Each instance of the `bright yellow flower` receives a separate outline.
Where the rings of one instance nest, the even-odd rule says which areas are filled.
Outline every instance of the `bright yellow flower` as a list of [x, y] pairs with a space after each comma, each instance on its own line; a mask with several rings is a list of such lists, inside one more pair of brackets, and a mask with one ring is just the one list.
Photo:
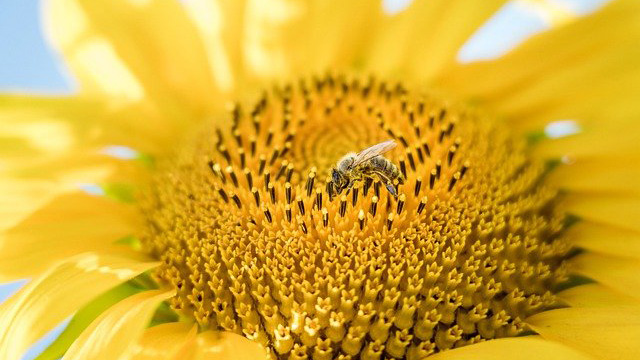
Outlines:
[[[0, 96], [2, 192], [0, 282], [31, 278], [26, 286], [0, 306], [0, 359], [18, 359], [30, 345], [66, 318], [74, 316], [65, 331], [39, 359], [265, 359], [421, 359], [635, 359], [640, 357], [640, 238], [639, 161], [640, 1], [616, 0], [592, 15], [569, 20], [565, 12], [552, 12], [556, 27], [535, 36], [498, 60], [461, 65], [454, 60], [459, 48], [506, 0], [461, 0], [417, 1], [399, 15], [384, 15], [377, 1], [266, 0], [114, 1], [50, 0], [45, 12], [52, 42], [62, 51], [80, 86], [78, 95], [57, 97]], [[334, 194], [326, 189], [330, 167], [343, 155], [393, 137], [400, 146], [385, 155], [404, 174], [395, 199], [379, 182], [359, 181], [349, 193]], [[559, 119], [573, 119], [580, 133], [560, 138], [545, 136], [545, 126]], [[136, 149], [134, 161], [111, 156], [115, 145]], [[78, 184], [100, 184], [105, 196], [89, 195]]]

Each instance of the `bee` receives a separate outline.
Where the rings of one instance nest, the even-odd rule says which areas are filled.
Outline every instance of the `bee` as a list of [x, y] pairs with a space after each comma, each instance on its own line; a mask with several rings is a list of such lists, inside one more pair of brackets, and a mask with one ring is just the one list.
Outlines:
[[383, 183], [388, 191], [396, 198], [397, 194], [394, 184], [395, 179], [400, 184], [404, 184], [404, 179], [401, 173], [393, 162], [385, 158], [381, 155], [395, 148], [397, 144], [394, 140], [388, 140], [365, 149], [358, 153], [349, 153], [342, 157], [331, 171], [331, 175], [330, 188], [335, 190], [339, 194], [345, 189], [350, 190], [356, 182], [368, 179], [375, 180], [375, 176]]

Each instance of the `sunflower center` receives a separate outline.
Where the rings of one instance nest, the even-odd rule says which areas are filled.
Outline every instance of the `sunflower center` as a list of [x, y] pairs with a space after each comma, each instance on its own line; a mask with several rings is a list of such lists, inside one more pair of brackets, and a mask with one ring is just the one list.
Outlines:
[[[569, 248], [559, 238], [565, 216], [555, 207], [556, 193], [543, 185], [544, 165], [528, 158], [524, 140], [515, 138], [497, 122], [472, 109], [449, 104], [432, 96], [412, 94], [400, 84], [327, 75], [266, 91], [252, 107], [234, 107], [225, 126], [201, 131], [161, 165], [142, 204], [149, 223], [143, 241], [145, 249], [163, 261], [155, 275], [161, 281], [179, 289], [170, 306], [207, 328], [234, 331], [263, 344], [274, 359], [393, 358], [420, 359], [432, 353], [488, 339], [515, 335], [524, 330], [523, 319], [555, 303], [551, 289], [566, 277], [562, 260]], [[381, 156], [398, 168], [405, 182], [397, 185], [398, 197], [392, 196], [377, 176], [370, 176], [354, 182], [353, 188], [336, 196], [328, 188], [330, 170], [344, 154], [357, 151], [393, 138], [399, 146]]]

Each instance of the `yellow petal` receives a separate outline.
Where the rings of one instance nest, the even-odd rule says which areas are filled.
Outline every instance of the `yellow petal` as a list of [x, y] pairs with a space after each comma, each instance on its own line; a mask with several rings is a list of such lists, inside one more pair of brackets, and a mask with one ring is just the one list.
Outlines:
[[77, 360], [91, 359], [98, 360], [102, 359], [107, 360], [119, 359], [123, 355], [127, 357], [134, 351], [136, 342], [142, 335], [158, 305], [163, 301], [174, 295], [174, 291], [152, 290], [133, 295], [119, 302], [104, 312], [85, 329], [71, 346], [62, 359], [66, 360], [79, 359]]
[[133, 233], [138, 223], [137, 211], [131, 206], [100, 197], [77, 192], [59, 197], [37, 211], [16, 226], [0, 234], [0, 281], [8, 281], [37, 275], [57, 261], [73, 255], [89, 251], [130, 253], [131, 250], [121, 245], [114, 245], [115, 241]]
[[200, 333], [190, 346], [185, 347], [176, 359], [187, 360], [207, 360], [211, 359], [220, 360], [267, 360], [267, 355], [266, 350], [259, 344], [248, 339], [241, 335], [235, 333], [223, 331], [208, 331]]
[[375, 0], [361, 0], [345, 2], [334, 0], [313, 0], [309, 1], [271, 0], [254, 1], [240, 0], [186, 0], [184, 5], [204, 38], [214, 75], [220, 88], [227, 91], [235, 91], [238, 96], [243, 96], [242, 91], [253, 91], [251, 84], [261, 86], [265, 80], [289, 78], [312, 72], [321, 72], [341, 66], [350, 66], [361, 53], [361, 49], [366, 43], [364, 39], [381, 14], [380, 2]]
[[640, 259], [640, 233], [623, 229], [613, 226], [604, 225], [586, 221], [580, 221], [569, 228], [565, 235], [572, 244], [578, 247], [586, 249], [590, 251], [604, 254], [631, 258]]
[[506, 359], [513, 360], [555, 359], [560, 360], [586, 360], [592, 358], [585, 354], [559, 343], [542, 339], [537, 336], [527, 336], [523, 337], [496, 339], [441, 352], [428, 357], [429, 360], [502, 360]]
[[216, 102], [217, 89], [210, 71], [206, 52], [197, 31], [179, 2], [154, 0], [146, 1], [115, 1], [52, 0], [46, 11], [49, 23], [48, 32], [54, 42], [63, 52], [69, 65], [79, 77], [84, 89], [90, 92], [105, 93], [130, 100], [140, 100], [147, 94], [163, 107], [186, 106], [197, 113], [220, 108], [220, 103]]
[[297, 47], [298, 52], [288, 56], [301, 74], [313, 72], [317, 73], [331, 69], [350, 68], [365, 60], [362, 56], [365, 46], [370, 45], [372, 29], [376, 28], [383, 17], [381, 1], [371, 0], [344, 1], [338, 0], [314, 0], [307, 2], [305, 15], [300, 24], [303, 32], [290, 34], [286, 44], [289, 49], [292, 45]]
[[600, 284], [592, 283], [571, 288], [558, 293], [558, 297], [572, 307], [601, 307], [624, 306], [638, 306], [640, 303], [635, 299], [626, 295], [614, 291]]
[[48, 160], [60, 158], [80, 148], [100, 147], [100, 138], [95, 119], [103, 110], [98, 102], [64, 97], [46, 97], [7, 95], [0, 95], [0, 170], [15, 166], [22, 166], [25, 162], [33, 164], [35, 158]]
[[473, 0], [456, 0], [454, 1], [444, 1], [445, 6], [440, 9], [434, 23], [424, 23], [418, 18], [418, 28], [410, 36], [411, 42], [409, 46], [408, 63], [409, 74], [414, 77], [420, 79], [431, 79], [443, 71], [446, 67], [454, 65], [458, 51], [477, 29], [481, 26], [501, 7], [508, 1], [504, 0], [477, 1]]
[[130, 281], [122, 283], [100, 294], [83, 307], [77, 310], [69, 320], [64, 329], [55, 339], [52, 343], [47, 346], [45, 350], [41, 352], [35, 360], [56, 360], [60, 359], [80, 334], [83, 331], [101, 314], [116, 303], [134, 294], [147, 290], [140, 287], [139, 279], [147, 276], [142, 274]]
[[236, 88], [240, 79], [242, 70], [241, 39], [243, 32], [243, 12], [246, 1], [242, 0], [230, 1], [206, 0], [185, 0], [183, 3], [189, 15], [196, 25], [203, 39], [208, 56], [209, 64], [217, 85], [221, 91], [230, 92]]
[[[222, 20], [214, 19], [213, 24], [220, 24], [220, 29], [211, 29], [211, 21], [201, 14], [195, 16], [201, 28], [212, 35], [208, 37], [212, 47], [220, 47], [220, 38], [225, 45], [233, 66], [237, 68], [237, 64], [243, 64], [246, 74], [239, 74], [248, 81], [283, 80], [342, 67], [349, 67], [362, 60], [362, 48], [367, 45], [367, 38], [382, 15], [381, 2], [374, 0], [360, 0], [347, 2], [335, 0], [249, 0], [240, 2], [232, 1], [196, 1], [192, 4], [194, 9], [206, 9], [201, 3], [208, 3], [206, 13], [211, 15], [217, 9], [222, 13]], [[240, 10], [244, 16], [238, 16]], [[223, 16], [229, 13], [229, 17]]]
[[49, 181], [27, 181], [19, 179], [5, 179], [0, 179], [0, 188], [2, 192], [2, 197], [0, 197], [0, 230], [4, 230], [13, 226], [35, 211], [47, 202], [51, 200], [57, 193], [54, 185]]
[[297, 36], [304, 36], [303, 26], [305, 17], [308, 11], [307, 4], [301, 1], [279, 0], [248, 0], [246, 3], [243, 40], [243, 46], [247, 75], [270, 80], [277, 79], [286, 79], [290, 76], [295, 76], [293, 71], [289, 72], [289, 67], [293, 68], [293, 55], [298, 54], [305, 56], [300, 49], [302, 45], [294, 40]]
[[66, 65], [70, 67], [76, 79], [79, 83], [82, 93], [94, 96], [107, 95], [114, 98], [120, 98], [127, 101], [138, 101], [143, 99], [145, 95], [143, 86], [119, 56], [113, 46], [103, 36], [91, 32], [89, 20], [77, 3], [69, 1], [65, 2], [47, 2], [43, 11], [46, 29], [45, 33], [56, 48], [64, 54]]
[[585, 353], [601, 359], [625, 359], [634, 360], [640, 358], [640, 307], [601, 307], [565, 308], [542, 312], [527, 319], [526, 322], [545, 339], [556, 341], [565, 345], [573, 347]]
[[[90, 166], [86, 168], [74, 168], [72, 162], [67, 162], [68, 168], [64, 167], [53, 169], [51, 174], [41, 174], [38, 170], [34, 170], [38, 178], [29, 178], [15, 177], [5, 174], [5, 177], [0, 179], [0, 189], [2, 196], [0, 196], [0, 247], [7, 242], [3, 238], [3, 231], [15, 226], [22, 221], [57, 197], [72, 193], [78, 193], [79, 184], [99, 182], [108, 178], [117, 178], [112, 176], [112, 168], [108, 165], [94, 167]], [[22, 171], [30, 172], [30, 170], [22, 169]]]
[[640, 260], [636, 259], [627, 259], [599, 254], [585, 253], [577, 256], [571, 260], [572, 271], [576, 273], [590, 278], [616, 291], [630, 296], [636, 299], [640, 299], [640, 276], [637, 275], [640, 271]]
[[636, 45], [640, 39], [640, 2], [633, 0], [619, 0], [611, 2], [600, 11], [549, 31], [536, 35], [508, 54], [494, 61], [477, 63], [455, 67], [441, 76], [439, 83], [452, 93], [480, 102], [511, 119], [515, 126], [525, 129], [539, 128], [549, 121], [560, 119], [576, 119], [585, 121], [614, 119], [619, 118], [631, 119], [640, 115], [640, 109], [636, 97], [640, 80], [640, 52]]
[[172, 359], [180, 349], [181, 349], [195, 337], [197, 328], [193, 325], [180, 322], [162, 324], [146, 329], [138, 342], [134, 347], [132, 351], [133, 355], [130, 360], [145, 360], [168, 359]]
[[589, 221], [617, 226], [631, 230], [640, 231], [640, 198], [626, 195], [609, 195], [579, 194], [568, 194], [563, 205], [571, 213]]
[[435, 0], [433, 1], [414, 1], [408, 9], [396, 15], [384, 17], [376, 28], [377, 34], [371, 41], [372, 49], [367, 58], [370, 59], [367, 68], [377, 73], [390, 74], [396, 74], [401, 73], [421, 82], [428, 81], [448, 66], [455, 64], [455, 58], [459, 49], [482, 24], [506, 2], [505, 0], [473, 1], [475, 0]]
[[67, 169], [69, 172], [64, 171], [55, 175], [59, 177], [55, 181], [51, 179], [40, 179], [16, 178], [5, 175], [5, 177], [0, 179], [0, 227], [0, 248], [5, 241], [2, 237], [3, 232], [8, 229], [15, 226], [36, 211], [57, 197], [69, 193], [78, 192], [78, 185], [85, 182], [91, 183], [107, 177], [110, 173], [107, 168], [97, 167], [99, 168], [79, 169]]
[[[536, 155], [549, 158], [559, 158], [565, 156], [570, 160], [579, 163], [583, 161], [599, 161], [606, 164], [606, 169], [619, 165], [624, 167], [623, 162], [628, 166], [633, 164], [640, 156], [640, 152], [637, 145], [640, 140], [638, 125], [634, 118], [616, 118], [612, 115], [601, 122], [594, 122], [584, 125], [582, 131], [578, 134], [561, 138], [544, 140], [537, 144], [534, 149]], [[605, 163], [611, 161], [610, 165]]]
[[86, 253], [66, 260], [58, 264], [42, 275], [34, 279], [0, 306], [0, 326], [3, 330], [0, 334], [0, 358], [10, 360], [20, 358], [25, 350], [34, 342], [56, 326], [73, 313], [99, 294], [120, 283], [135, 276], [140, 273], [153, 267], [157, 263], [145, 263], [130, 259], [112, 256], [105, 256], [92, 253]]
[[611, 157], [613, 158], [579, 159], [570, 164], [565, 164], [557, 166], [549, 175], [546, 180], [549, 184], [553, 184], [564, 189], [575, 192], [588, 193], [622, 193], [628, 195], [640, 195], [640, 188], [636, 185], [640, 183], [640, 167], [634, 166], [627, 158]]
[[147, 103], [140, 103], [117, 107], [112, 106], [106, 99], [84, 97], [52, 96], [27, 96], [2, 94], [0, 100], [0, 170], [9, 169], [16, 166], [39, 165], [46, 161], [63, 161], [90, 151], [97, 152], [107, 145], [125, 145], [141, 151], [151, 152], [166, 148], [166, 139], [175, 139], [176, 129], [170, 120], [165, 119], [159, 111]]

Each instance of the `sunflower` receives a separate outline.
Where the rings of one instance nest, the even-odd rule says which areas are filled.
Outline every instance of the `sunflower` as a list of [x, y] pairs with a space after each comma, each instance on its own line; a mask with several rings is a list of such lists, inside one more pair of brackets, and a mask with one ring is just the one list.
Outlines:
[[[457, 64], [455, 54], [470, 35], [507, 1], [416, 1], [397, 15], [384, 14], [378, 1], [216, 0], [165, 1], [147, 0], [110, 1], [50, 0], [45, 10], [50, 40], [63, 54], [79, 85], [78, 94], [53, 97], [7, 94], [0, 96], [2, 189], [0, 282], [29, 278], [28, 284], [0, 306], [0, 359], [18, 359], [38, 339], [70, 317], [67, 327], [38, 359], [423, 359], [635, 359], [640, 357], [640, 268], [638, 134], [640, 67], [640, 1], [615, 0], [593, 14], [575, 18], [554, 12], [555, 25], [496, 60]], [[397, 172], [387, 187], [383, 174], [354, 181], [352, 188], [337, 194], [329, 172], [342, 156], [392, 138], [399, 146], [381, 155]]]

